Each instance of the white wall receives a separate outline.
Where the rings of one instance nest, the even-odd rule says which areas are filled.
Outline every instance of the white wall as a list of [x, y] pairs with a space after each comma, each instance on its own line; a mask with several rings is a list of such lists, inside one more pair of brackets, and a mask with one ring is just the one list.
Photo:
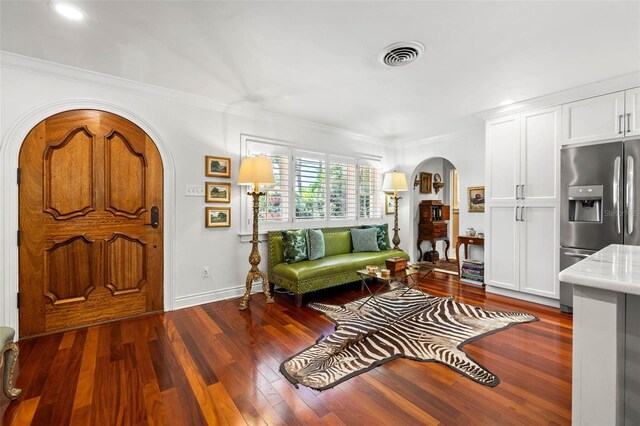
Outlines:
[[[484, 232], [484, 213], [469, 213], [468, 208], [467, 187], [484, 185], [485, 171], [485, 137], [482, 122], [478, 119], [478, 126], [468, 131], [419, 140], [400, 145], [396, 154], [398, 171], [404, 172], [411, 180], [422, 170], [428, 168], [423, 164], [424, 160], [437, 159], [442, 164], [441, 157], [447, 160], [457, 169], [459, 176], [460, 204], [460, 233], [464, 233], [467, 227], [472, 226], [479, 232]], [[415, 217], [418, 199], [422, 199], [418, 189], [409, 191], [407, 198], [400, 201], [399, 209], [399, 220], [401, 247], [406, 250], [411, 246], [412, 260], [416, 260], [417, 250], [412, 248], [416, 246], [417, 236], [417, 222]], [[483, 259], [483, 249], [478, 247], [472, 247], [470, 257]], [[446, 185], [449, 174], [444, 174], [440, 172]]]
[[[218, 155], [232, 157], [232, 184], [236, 179], [239, 167], [241, 134], [250, 134], [292, 142], [306, 147], [347, 154], [362, 154], [382, 156], [384, 169], [390, 169], [394, 160], [393, 148], [380, 141], [323, 126], [271, 114], [255, 113], [241, 115], [223, 112], [220, 105], [206, 99], [35, 60], [3, 54], [0, 70], [1, 97], [0, 112], [0, 136], [3, 166], [1, 186], [4, 194], [14, 194], [6, 197], [1, 210], [2, 239], [0, 295], [13, 299], [0, 304], [5, 312], [4, 323], [15, 327], [15, 296], [10, 289], [17, 289], [17, 250], [15, 243], [17, 212], [17, 193], [15, 179], [18, 147], [29, 129], [19, 127], [26, 117], [37, 117], [39, 111], [57, 103], [69, 105], [91, 103], [111, 105], [130, 112], [132, 116], [138, 117], [163, 140], [173, 159], [175, 172], [175, 197], [175, 205], [166, 205], [166, 215], [174, 214], [176, 234], [168, 237], [174, 238], [175, 256], [173, 263], [175, 281], [173, 301], [167, 304], [177, 308], [240, 295], [244, 287], [250, 244], [240, 241], [240, 197], [246, 197], [246, 188], [232, 185], [232, 219], [230, 228], [204, 229], [204, 198], [184, 197], [185, 184], [204, 184], [204, 155]], [[202, 277], [202, 268], [209, 265], [214, 282]], [[266, 271], [266, 245], [262, 245], [263, 267]]]

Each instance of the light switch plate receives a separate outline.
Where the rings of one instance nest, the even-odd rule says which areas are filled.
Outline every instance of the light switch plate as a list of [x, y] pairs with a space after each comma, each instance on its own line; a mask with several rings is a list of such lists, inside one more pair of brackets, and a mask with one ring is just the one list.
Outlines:
[[185, 188], [185, 196], [192, 197], [203, 197], [204, 195], [204, 185], [186, 185]]

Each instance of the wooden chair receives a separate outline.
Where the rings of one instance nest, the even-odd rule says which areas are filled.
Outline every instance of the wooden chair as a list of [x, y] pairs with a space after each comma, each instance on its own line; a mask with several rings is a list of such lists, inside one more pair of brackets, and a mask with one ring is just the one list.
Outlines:
[[2, 349], [0, 356], [0, 369], [4, 366], [3, 371], [3, 389], [6, 396], [11, 400], [15, 400], [22, 390], [15, 388], [13, 383], [15, 371], [15, 366], [17, 361], [19, 350], [17, 345], [13, 340], [16, 332], [11, 328], [7, 327], [0, 327], [0, 346]]

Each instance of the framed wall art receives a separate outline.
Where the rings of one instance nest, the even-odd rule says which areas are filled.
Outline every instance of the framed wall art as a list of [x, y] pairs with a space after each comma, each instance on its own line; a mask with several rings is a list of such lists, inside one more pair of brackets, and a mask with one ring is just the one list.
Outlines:
[[394, 203], [393, 194], [387, 193], [385, 193], [385, 214], [388, 215], [394, 214]]
[[230, 157], [205, 156], [205, 175], [209, 177], [218, 177], [227, 178], [231, 177], [231, 166]]
[[477, 186], [475, 187], [468, 187], [468, 198], [469, 212], [485, 212], [485, 186]]
[[205, 210], [205, 228], [226, 227], [230, 227], [231, 217], [231, 207], [207, 207]]
[[432, 175], [431, 173], [421, 172], [420, 175], [420, 193], [427, 194], [431, 194], [432, 192]]
[[231, 188], [231, 184], [227, 182], [205, 182], [205, 202], [212, 203], [230, 203]]

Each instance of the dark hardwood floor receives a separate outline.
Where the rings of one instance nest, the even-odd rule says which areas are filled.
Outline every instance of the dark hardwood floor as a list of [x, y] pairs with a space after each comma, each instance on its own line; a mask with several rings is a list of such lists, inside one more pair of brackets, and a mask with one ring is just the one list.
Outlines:
[[[485, 387], [440, 364], [397, 359], [323, 392], [292, 386], [279, 372], [279, 365], [285, 359], [314, 343], [319, 336], [333, 332], [333, 324], [319, 313], [307, 308], [295, 308], [292, 296], [276, 295], [276, 305], [265, 305], [263, 295], [254, 295], [249, 311], [237, 311], [237, 300], [218, 302], [164, 314], [156, 314], [42, 337], [20, 342], [18, 387], [23, 389], [18, 401], [9, 404], [3, 397], [0, 413], [5, 425], [65, 425], [161, 424], [182, 425], [219, 424], [345, 424], [360, 425], [387, 424], [400, 425], [423, 424], [571, 424], [571, 360], [572, 318], [552, 308], [485, 293], [483, 289], [459, 284], [456, 278], [442, 272], [422, 282], [423, 289], [434, 295], [454, 295], [457, 300], [490, 309], [526, 311], [540, 317], [540, 322], [519, 325], [467, 344], [464, 351], [499, 377], [502, 382], [495, 388]], [[343, 303], [363, 296], [357, 284], [308, 295], [305, 302], [313, 300], [329, 303]]]

